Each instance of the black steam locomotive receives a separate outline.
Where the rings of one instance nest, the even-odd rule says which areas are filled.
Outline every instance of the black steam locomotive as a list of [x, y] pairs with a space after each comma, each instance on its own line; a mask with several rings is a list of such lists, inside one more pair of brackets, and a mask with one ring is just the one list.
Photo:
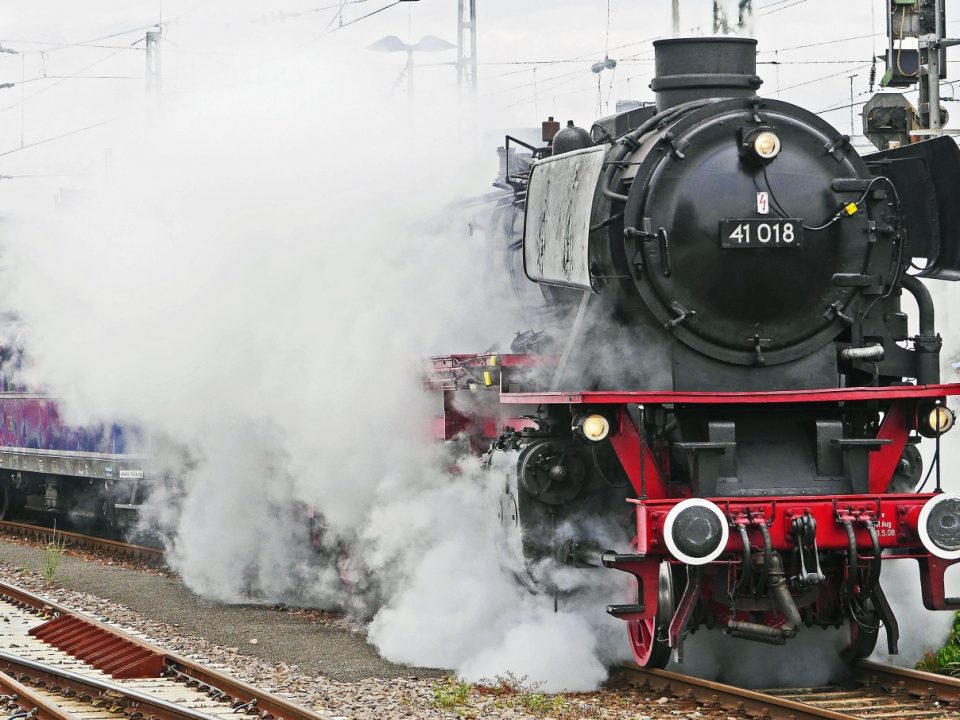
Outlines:
[[[501, 504], [501, 522], [519, 539], [527, 581], [549, 588], [545, 559], [624, 570], [637, 578], [637, 597], [608, 611], [625, 620], [638, 663], [662, 667], [673, 653], [680, 661], [684, 636], [702, 626], [762, 642], [783, 644], [807, 626], [850, 626], [849, 659], [870, 654], [884, 625], [890, 653], [897, 652], [898, 627], [879, 581], [884, 560], [910, 557], [919, 563], [924, 602], [930, 609], [960, 609], [960, 598], [945, 598], [944, 571], [960, 558], [960, 497], [942, 492], [939, 440], [955, 423], [949, 404], [960, 386], [940, 382], [941, 339], [934, 325], [934, 303], [922, 279], [960, 280], [960, 152], [952, 139], [939, 138], [861, 156], [845, 135], [802, 107], [757, 96], [756, 41], [738, 37], [659, 40], [656, 47], [655, 105], [640, 106], [597, 121], [590, 131], [545, 126], [545, 147], [528, 146], [528, 163], [511, 137], [503, 149], [509, 198], [501, 207], [499, 225], [513, 230], [513, 265], [539, 286], [537, 315], [549, 330], [522, 334], [513, 353], [435, 358], [433, 379], [445, 398], [441, 437], [464, 438], [512, 471]], [[917, 302], [919, 327], [914, 331], [901, 305], [904, 290]], [[933, 464], [925, 471], [918, 446], [923, 438], [933, 445]]]

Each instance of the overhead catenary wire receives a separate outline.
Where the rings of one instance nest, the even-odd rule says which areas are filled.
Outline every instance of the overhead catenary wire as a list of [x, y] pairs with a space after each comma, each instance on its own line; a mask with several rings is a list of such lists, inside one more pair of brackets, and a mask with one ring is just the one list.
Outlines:
[[[100, 49], [127, 50], [143, 52], [144, 48], [129, 46], [94, 44], [71, 44], [67, 45], [46, 41], [0, 40], [0, 54], [18, 55], [33, 54], [43, 54], [52, 52], [63, 49]], [[27, 50], [16, 50], [3, 47], [3, 43], [9, 43], [19, 45], [45, 45], [58, 46], [49, 49]]]
[[[557, 64], [589, 64], [593, 61], [586, 59], [553, 59], [549, 60], [524, 59], [520, 60], [491, 60], [478, 62], [478, 65], [487, 66], [547, 66]], [[781, 61], [777, 60], [757, 61], [757, 65], [806, 65], [829, 64], [851, 64], [864, 62], [864, 58], [846, 58], [848, 59], [818, 60], [789, 60]], [[653, 58], [639, 59], [639, 55], [636, 57], [630, 56], [617, 60], [618, 64], [635, 65], [653, 64]], [[417, 67], [444, 66], [452, 65], [449, 61], [432, 63], [422, 63]], [[514, 72], [501, 74], [495, 77], [503, 77], [524, 72], [522, 69]]]
[[[815, 60], [802, 60], [788, 61], [775, 60], [767, 61], [757, 61], [757, 65], [771, 65], [775, 66], [784, 65], [852, 65], [859, 64], [864, 67], [870, 66], [861, 58], [859, 59]], [[847, 69], [843, 71], [793, 85], [787, 87], [779, 88], [780, 92], [810, 84], [841, 75], [850, 71]], [[652, 64], [652, 60], [650, 61], [638, 62], [632, 63], [628, 61], [621, 61], [622, 64]], [[640, 74], [635, 74], [627, 77], [626, 80], [630, 80], [644, 75]]]
[[[836, 106], [821, 110], [817, 111], [816, 115], [817, 114], [822, 114], [848, 109], [852, 107], [857, 107], [863, 105], [865, 105], [867, 101], [857, 101], [857, 102]], [[862, 95], [866, 93], [861, 93]]]
[[365, 3], [370, 0], [342, 0], [336, 3], [308, 9], [300, 11], [288, 11], [276, 12], [272, 15], [264, 16], [253, 21], [256, 22], [264, 22], [270, 19], [275, 19], [281, 21], [300, 17], [311, 14], [323, 12], [329, 10], [337, 10], [339, 15], [345, 6]]
[[[546, 82], [563, 78], [569, 78], [575, 76], [587, 77], [584, 70], [589, 70], [593, 63], [591, 60], [580, 60], [576, 61], [571, 59], [563, 62], [570, 63], [579, 63], [584, 66], [581, 68], [546, 78]], [[505, 88], [499, 88], [483, 94], [483, 97], [489, 97], [527, 88], [532, 86], [533, 82], [527, 82]], [[622, 63], [631, 64], [636, 64], [629, 60], [618, 61], [618, 65]], [[514, 72], [502, 74], [501, 77], [523, 71], [515, 71]], [[545, 81], [538, 77], [538, 82], [542, 83]], [[540, 87], [542, 95], [544, 92], [544, 88]], [[593, 81], [591, 77], [591, 86], [593, 86]], [[538, 66], [542, 64], [537, 63]]]
[[[803, 87], [829, 79], [846, 75], [850, 72], [852, 68], [846, 68], [846, 69], [833, 73], [808, 80], [785, 87], [781, 88], [781, 92]], [[870, 64], [866, 63], [852, 69], [853, 70], [859, 70], [869, 68]]]
[[[550, 89], [549, 86], [545, 86], [544, 83], [549, 83], [552, 81], [576, 76], [585, 77], [584, 69], [578, 69], [549, 77], [545, 79], [538, 79], [540, 92], [542, 93]], [[534, 82], [526, 82], [521, 84], [512, 86], [508, 88], [502, 88], [485, 93], [481, 96], [488, 97], [527, 88], [533, 86]]]
[[[532, 85], [536, 96], [542, 101], [545, 95], [549, 95], [552, 90], [564, 89], [569, 85], [584, 76], [585, 67], [579, 68], [563, 75], [544, 78], [537, 75], [537, 69], [544, 66], [581, 64], [585, 66], [590, 64], [585, 59], [590, 54], [586, 54], [577, 57], [584, 59], [564, 58], [540, 60], [536, 59], [522, 60], [489, 61], [481, 64], [493, 66], [498, 65], [505, 67], [513, 66], [517, 67], [501, 74], [502, 77], [525, 72], [532, 67], [534, 74], [534, 82], [507, 89], [515, 90]], [[833, 64], [837, 65], [862, 63], [863, 59], [811, 60], [781, 60], [775, 56], [776, 60], [768, 61], [759, 60], [758, 64], [769, 65], [798, 65]], [[40, 140], [0, 154], [0, 158], [23, 149], [27, 149], [52, 142], [92, 129], [104, 123], [98, 123], [93, 125], [80, 128], [58, 135]], [[788, 48], [786, 50], [799, 50], [803, 48], [840, 43], [873, 36], [866, 35], [849, 38], [844, 38]], [[343, 24], [342, 28], [348, 26], [389, 9], [400, 2], [392, 3]], [[129, 49], [142, 50], [138, 45], [142, 39], [128, 46], [116, 46], [102, 48], [117, 51], [98, 61], [98, 63], [107, 60], [115, 54]], [[556, 98], [586, 93], [592, 88], [572, 89], [553, 94], [554, 107], [556, 107]], [[618, 61], [624, 64], [635, 64], [640, 65], [652, 63], [652, 60], [633, 57]], [[844, 73], [836, 73], [785, 88], [787, 89], [813, 84]], [[83, 79], [78, 74], [64, 76], [50, 77], [46, 79], [55, 80]], [[646, 45], [651, 40], [643, 40], [632, 43], [627, 43], [619, 48], [627, 48], [633, 46]], [[613, 89], [613, 80], [611, 80], [608, 96], [608, 103]], [[648, 55], [650, 51], [646, 50], [637, 54], [637, 56]], [[625, 79], [629, 88], [630, 82], [630, 77], [625, 78], [621, 72], [621, 78]], [[342, 10], [344, 3], [340, 3], [336, 6]], [[519, 105], [530, 100], [525, 100], [514, 104]], [[92, 47], [88, 45], [77, 45], [81, 47]], [[609, 46], [609, 38], [604, 44]], [[822, 112], [831, 112], [832, 108]], [[339, 27], [331, 31], [338, 31]], [[144, 27], [156, 27], [154, 25]]]
[[[503, 61], [498, 63], [490, 62], [483, 62], [478, 64], [484, 65], [497, 64], [510, 65], [514, 64], [519, 65], [550, 65], [567, 63], [588, 62], [592, 62], [592, 58], [599, 54], [596, 52], [590, 52], [568, 58], [543, 60], [519, 60]], [[609, 50], [616, 51], [648, 44], [656, 40], [661, 39], [662, 35], [656, 35], [651, 37], [617, 46], [608, 49], [607, 54], [609, 54]], [[522, 69], [505, 73], [494, 77], [505, 77], [510, 75], [524, 72]], [[639, 55], [651, 52], [647, 50], [633, 56], [629, 56], [623, 60], [628, 60]]]
[[[537, 102], [558, 89], [565, 89], [585, 73], [582, 67], [567, 73], [545, 77], [548, 73], [538, 71], [542, 66], [580, 63], [580, 58], [586, 58], [588, 53], [574, 58], [564, 58], [492, 61], [481, 63], [487, 65], [517, 66], [502, 73], [500, 77], [526, 72], [532, 65], [534, 70], [532, 81], [498, 91], [503, 92], [513, 92], [529, 87], [534, 91], [533, 101]], [[864, 61], [852, 59], [824, 60], [778, 60], [772, 61], [760, 61], [760, 64], [807, 65], [819, 64], [854, 65]], [[340, 1], [303, 11], [304, 13], [335, 10], [334, 17], [340, 19], [345, 7], [369, 2], [369, 0], [338, 0]], [[609, 47], [611, 20], [609, 16], [611, 3], [607, 1], [607, 26], [605, 38], [605, 53], [633, 46], [646, 45], [652, 38], [613, 47]], [[766, 14], [798, 4], [797, 0], [775, 0], [761, 4], [757, 9], [758, 14]], [[335, 32], [393, 7], [401, 1], [396, 0], [329, 30]], [[863, 38], [873, 38], [873, 34], [848, 37], [781, 49], [786, 51], [850, 41]], [[34, 82], [46, 79], [58, 82], [74, 79], [107, 79], [111, 76], [81, 76], [80, 71], [70, 75], [29, 79]], [[629, 88], [631, 78], [640, 78], [643, 74], [625, 77], [621, 72], [619, 79], [612, 78], [606, 92], [608, 104], [612, 97], [615, 83], [620, 87], [625, 80]], [[783, 90], [810, 85], [844, 73], [836, 73], [782, 88]], [[155, 27], [156, 23], [100, 37], [104, 38], [114, 37], [130, 32]], [[130, 49], [143, 50], [134, 43], [128, 46], [104, 46], [104, 49], [112, 49], [118, 52]], [[60, 43], [55, 49], [71, 46], [78, 47], [90, 47], [89, 40], [76, 43]], [[625, 64], [646, 64], [653, 61], [625, 58], [617, 62]], [[580, 93], [587, 90], [572, 89], [553, 96], [558, 97]], [[312, 42], [330, 33], [325, 31], [307, 43]], [[40, 92], [24, 97], [25, 102]], [[516, 103], [530, 102], [527, 98]], [[119, 81], [122, 76], [113, 76]], [[0, 108], [2, 112], [7, 108]]]
[[[140, 26], [126, 30], [103, 35], [89, 40], [72, 42], [33, 41], [15, 40], [0, 40], [0, 43], [51, 45], [52, 47], [47, 48], [42, 51], [38, 50], [28, 52], [43, 52], [48, 53], [57, 51], [62, 49], [84, 47], [97, 47], [91, 44], [96, 43], [101, 41], [123, 36], [137, 32], [141, 32], [158, 27], [161, 23], [154, 23], [144, 26]], [[99, 46], [111, 49], [124, 50], [136, 49], [132, 44], [127, 46]]]
[[[71, 79], [77, 78], [82, 73], [102, 63], [121, 52], [120, 50], [115, 50], [109, 54], [81, 68], [74, 73], [62, 77], [50, 85], [22, 98], [18, 101], [0, 108], [0, 114], [9, 110], [22, 105], [29, 100], [58, 86]], [[133, 42], [134, 45], [143, 42], [143, 37]]]
[[336, 27], [331, 29], [326, 29], [325, 31], [301, 44], [298, 48], [302, 48], [319, 40], [326, 36], [373, 16], [383, 12], [401, 3], [403, 0], [393, 0], [395, 1], [345, 23], [342, 23]]
[[793, 2], [782, 6], [767, 10], [766, 12], [758, 12], [757, 15], [761, 16], [765, 16], [773, 14], [780, 11], [788, 9], [807, 2], [807, 0], [793, 0]]
[[0, 89], [6, 89], [26, 84], [48, 80], [71, 80], [75, 79], [80, 80], [103, 79], [110, 80], [143, 80], [143, 76], [125, 75], [43, 75], [0, 84]]
[[[808, 59], [782, 59], [778, 53], [852, 42], [869, 38], [873, 44], [879, 33], [872, 32], [760, 51], [762, 53], [774, 53], [774, 60], [759, 60], [757, 65], [854, 65], [856, 70], [863, 69], [869, 65], [866, 58]], [[582, 55], [575, 58], [531, 59], [519, 59], [496, 61], [486, 61], [486, 65], [531, 65], [540, 66], [554, 64], [573, 64], [588, 55]], [[575, 81], [576, 77], [581, 71], [572, 71], [544, 79], [539, 73], [537, 79], [537, 96], [539, 100], [550, 92], [549, 83], [556, 79], [556, 87], [567, 85]], [[815, 84], [845, 74], [848, 70], [778, 88], [782, 91]], [[775, 0], [757, 7], [759, 11], [790, 7], [796, 0]], [[492, 95], [519, 90], [533, 85], [531, 81], [507, 88], [499, 88], [486, 95]], [[618, 61], [618, 64], [652, 64], [652, 60], [636, 60], [625, 58]], [[649, 78], [648, 72], [621, 77], [629, 86], [632, 80], [638, 78]], [[530, 102], [531, 96], [509, 104], [510, 107]], [[586, 92], [587, 88], [564, 92], [560, 96]], [[523, 71], [519, 69], [499, 74], [500, 78]], [[592, 82], [590, 85], [596, 90], [596, 85]]]
[[335, 23], [339, 23], [340, 27], [344, 24], [342, 19], [344, 7], [347, 5], [347, 0], [342, 0], [337, 8], [337, 12], [331, 18], [327, 24], [324, 28], [325, 31], [330, 28]]
[[782, 5], [789, 2], [791, 2], [794, 0], [772, 0], [772, 1], [760, 4], [754, 10], [758, 11], [769, 8], [775, 6]]
[[237, 70], [241, 73], [246, 73], [256, 68], [283, 60], [297, 54], [310, 45], [332, 34], [390, 9], [403, 2], [412, 0], [393, 0], [395, 1], [347, 22], [342, 22], [335, 27], [329, 27], [319, 34], [296, 45], [286, 52], [281, 53], [273, 57], [258, 61]]
[[11, 149], [0, 153], [0, 157], [2, 157], [31, 148], [35, 147], [81, 133], [110, 123], [112, 119], [105, 120], [79, 128], [51, 137], [46, 138]]
[[[774, 60], [758, 60], [758, 65], [793, 65], [797, 66], [810, 65], [852, 65], [856, 67], [779, 88], [781, 92], [812, 85], [859, 70], [869, 68], [869, 61], [865, 58], [809, 59], [783, 60], [776, 53], [850, 42], [874, 38], [875, 32], [798, 45], [763, 52], [774, 53]], [[537, 99], [541, 99], [549, 94], [551, 89], [556, 89], [578, 81], [578, 75], [583, 78], [582, 71], [570, 71], [545, 80], [538, 74]], [[534, 59], [499, 61], [488, 61], [488, 64], [526, 64], [535, 65], [569, 63], [576, 62], [570, 58], [557, 58], [545, 63]], [[585, 87], [553, 95], [554, 103], [558, 97], [587, 93], [591, 88], [597, 93], [596, 83], [585, 84]], [[533, 83], [522, 83], [509, 88], [500, 88], [486, 94], [493, 95], [508, 92], [531, 86]], [[651, 73], [641, 73], [622, 77], [623, 81], [630, 85], [631, 80], [639, 78], [649, 79]], [[617, 64], [652, 64], [652, 60], [632, 60], [625, 58]], [[533, 98], [528, 96], [506, 106], [513, 107], [531, 102]], [[849, 103], [835, 108], [831, 107], [826, 112], [849, 107]], [[550, 84], [552, 80], [558, 80], [551, 88]], [[501, 73], [502, 77], [513, 73]]]
[[864, 39], [882, 36], [882, 33], [873, 33], [869, 34], [850, 36], [823, 41], [767, 50], [758, 50], [758, 54], [768, 54], [778, 52], [784, 52], [841, 43], [855, 40]]
[[42, 173], [20, 174], [12, 175], [0, 174], [0, 180], [28, 179], [37, 178], [68, 177], [88, 177], [94, 175], [94, 173], [77, 173], [71, 172], [69, 173]]
[[[507, 91], [519, 90], [526, 87], [531, 87], [534, 93], [534, 98], [542, 99], [553, 90], [560, 88], [566, 89], [568, 85], [572, 84], [583, 71], [582, 68], [562, 76], [544, 77], [550, 74], [546, 72], [537, 73], [536, 69], [542, 65], [575, 63], [579, 60], [562, 58], [543, 60], [510, 60], [499, 63], [505, 66], [514, 65], [519, 67], [515, 70], [511, 69], [500, 76], [507, 76], [516, 73], [525, 73], [528, 67], [521, 67], [531, 65], [535, 68], [534, 81], [508, 89]], [[304, 12], [311, 12], [323, 10], [337, 10], [335, 17], [342, 15], [345, 6], [356, 5], [369, 0], [341, 0], [333, 4], [324, 5]], [[766, 14], [781, 9], [786, 9], [795, 3], [795, 0], [775, 0], [761, 4], [757, 9], [758, 13]], [[865, 38], [872, 38], [874, 35], [861, 35], [851, 37], [806, 44], [784, 49], [784, 51], [840, 43]], [[777, 64], [793, 64], [797, 65], [834, 63], [839, 64], [855, 64], [863, 60], [838, 60], [834, 61], [810, 60], [784, 61], [777, 60]], [[386, 10], [398, 3], [395, 2], [343, 24], [345, 27], [378, 13]], [[833, 76], [831, 75], [780, 89], [785, 90], [816, 83]], [[620, 48], [645, 44], [650, 41], [646, 40], [620, 46]], [[649, 61], [633, 61], [625, 59], [619, 62], [626, 64], [641, 64]], [[621, 72], [620, 79], [626, 81], [629, 88], [631, 77], [637, 78], [642, 75], [626, 77]], [[585, 91], [576, 89], [561, 93], [560, 97]], [[116, 48], [117, 50], [132, 49], [143, 50], [134, 46]], [[613, 80], [608, 91], [608, 102], [613, 89]], [[86, 46], [87, 40], [80, 43], [74, 43], [73, 46]], [[609, 48], [609, 34], [604, 45]], [[141, 29], [150, 28], [156, 26], [152, 24]], [[497, 63], [487, 62], [483, 65], [493, 65]], [[56, 47], [68, 47], [65, 43]], [[68, 80], [74, 76], [63, 76]], [[613, 52], [619, 48], [612, 48]], [[769, 64], [762, 61], [760, 64]]]
[[[497, 61], [487, 61], [479, 64], [490, 66], [500, 65], [507, 67], [512, 65], [518, 68], [498, 74], [493, 77], [505, 77], [525, 72], [525, 67], [532, 66], [536, 67], [557, 64], [577, 64], [580, 60], [596, 55], [596, 53], [586, 53], [572, 58], [528, 59], [512, 59]], [[811, 60], [782, 60], [778, 58], [776, 61], [761, 61], [757, 64], [772, 64], [776, 63], [786, 65], [825, 64], [863, 64], [863, 59]], [[543, 97], [549, 90], [549, 85], [544, 85], [554, 80], [572, 77], [583, 71], [578, 70], [560, 75], [555, 75], [545, 78], [538, 73], [536, 91], [538, 98]], [[873, 34], [851, 36], [815, 43], [810, 43], [781, 49], [784, 51], [845, 42], [863, 38], [870, 38]], [[488, 96], [523, 89], [528, 87], [533, 88], [533, 78], [528, 76], [529, 80], [510, 87], [500, 88], [484, 94]], [[654, 37], [610, 48], [614, 50], [632, 46], [645, 45], [661, 36]], [[345, 23], [343, 27], [390, 8], [392, 4]], [[635, 60], [631, 58], [625, 58], [617, 62], [624, 64], [648, 64], [651, 60]], [[449, 66], [450, 63], [425, 63], [422, 67], [432, 67]], [[629, 85], [631, 79], [641, 76], [635, 75], [622, 78]], [[761, 10], [776, 3], [761, 6]], [[533, 101], [532, 95], [525, 101]]]
[[[845, 59], [841, 60], [805, 61], [759, 61], [758, 65], [805, 65], [821, 64], [825, 65], [858, 64], [864, 65], [864, 59]], [[526, 60], [528, 61], [489, 61], [483, 64], [495, 65], [524, 64], [537, 65], [544, 64], [540, 61]], [[504, 88], [500, 88], [485, 94], [489, 96], [533, 86], [532, 82]], [[653, 60], [644, 60], [640, 61], [626, 59], [618, 61], [618, 65], [652, 64]], [[552, 76], [548, 80], [574, 76], [580, 74], [581, 70], [575, 70], [559, 75]], [[633, 79], [650, 76], [646, 72], [623, 77], [628, 86]], [[558, 60], [553, 62], [573, 63], [579, 61], [569, 60]]]
[[754, 10], [756, 12], [777, 6], [779, 6], [796, 1], [794, 0], [773, 0], [770, 2], [764, 3], [757, 6]]

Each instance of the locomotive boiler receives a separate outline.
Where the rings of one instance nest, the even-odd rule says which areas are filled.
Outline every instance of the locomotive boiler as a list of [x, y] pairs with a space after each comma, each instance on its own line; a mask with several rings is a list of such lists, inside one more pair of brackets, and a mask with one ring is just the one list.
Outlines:
[[[883, 626], [890, 654], [897, 652], [899, 627], [882, 588], [881, 569], [890, 558], [917, 560], [926, 608], [960, 610], [960, 598], [945, 597], [944, 572], [960, 558], [960, 496], [944, 492], [940, 440], [955, 424], [951, 405], [960, 385], [942, 382], [934, 302], [923, 280], [960, 280], [960, 150], [946, 136], [863, 156], [827, 121], [796, 105], [757, 95], [756, 41], [742, 38], [693, 38], [656, 41], [655, 102], [598, 120], [590, 130], [546, 128], [544, 147], [528, 146], [530, 163], [518, 163], [509, 139], [503, 151], [510, 197], [503, 204], [514, 262], [535, 285], [545, 332], [519, 334], [515, 353], [435, 357], [432, 380], [445, 396], [441, 438], [465, 438], [493, 464], [510, 468], [500, 507], [501, 521], [522, 550], [524, 582], [556, 593], [545, 568], [557, 562], [623, 571], [637, 578], [637, 597], [607, 609], [626, 622], [637, 663], [656, 667], [683, 656], [683, 638], [702, 626], [751, 640], [783, 645], [807, 627], [850, 626], [849, 660], [869, 655]], [[915, 322], [904, 309], [905, 294], [917, 308]], [[920, 443], [932, 447], [924, 469]]]

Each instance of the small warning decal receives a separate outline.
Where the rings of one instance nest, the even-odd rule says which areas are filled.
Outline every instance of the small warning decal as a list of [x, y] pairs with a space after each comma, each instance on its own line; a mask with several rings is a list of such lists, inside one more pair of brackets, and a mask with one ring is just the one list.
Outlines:
[[769, 214], [769, 192], [757, 192], [757, 212], [764, 215]]

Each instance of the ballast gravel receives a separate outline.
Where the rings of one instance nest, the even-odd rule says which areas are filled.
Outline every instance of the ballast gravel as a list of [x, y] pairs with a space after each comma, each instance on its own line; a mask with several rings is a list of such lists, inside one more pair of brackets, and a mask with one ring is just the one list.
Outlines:
[[[459, 718], [518, 720], [548, 719], [647, 720], [733, 720], [727, 712], [699, 710], [692, 700], [653, 696], [617, 680], [595, 693], [549, 695], [503, 682], [495, 688], [464, 684], [442, 671], [399, 666], [378, 658], [357, 629], [328, 613], [291, 611], [269, 607], [232, 606], [205, 601], [189, 593], [177, 579], [164, 573], [149, 572], [73, 556], [63, 558], [62, 574], [50, 583], [32, 569], [40, 567], [40, 550], [25, 543], [0, 541], [0, 579], [140, 635], [172, 652], [201, 662], [338, 720], [397, 720], [409, 718], [445, 720]], [[284, 655], [284, 645], [299, 646], [304, 636], [309, 634], [317, 657], [334, 658], [343, 650], [348, 656], [344, 662], [319, 669], [317, 663], [290, 662]], [[175, 621], [184, 611], [193, 619], [188, 623]], [[326, 632], [304, 633], [306, 627], [324, 628]], [[367, 657], [356, 648], [365, 646], [373, 657]], [[352, 644], [344, 643], [343, 632], [352, 636]], [[198, 617], [194, 605], [205, 609]], [[223, 637], [235, 639], [224, 644]]]

